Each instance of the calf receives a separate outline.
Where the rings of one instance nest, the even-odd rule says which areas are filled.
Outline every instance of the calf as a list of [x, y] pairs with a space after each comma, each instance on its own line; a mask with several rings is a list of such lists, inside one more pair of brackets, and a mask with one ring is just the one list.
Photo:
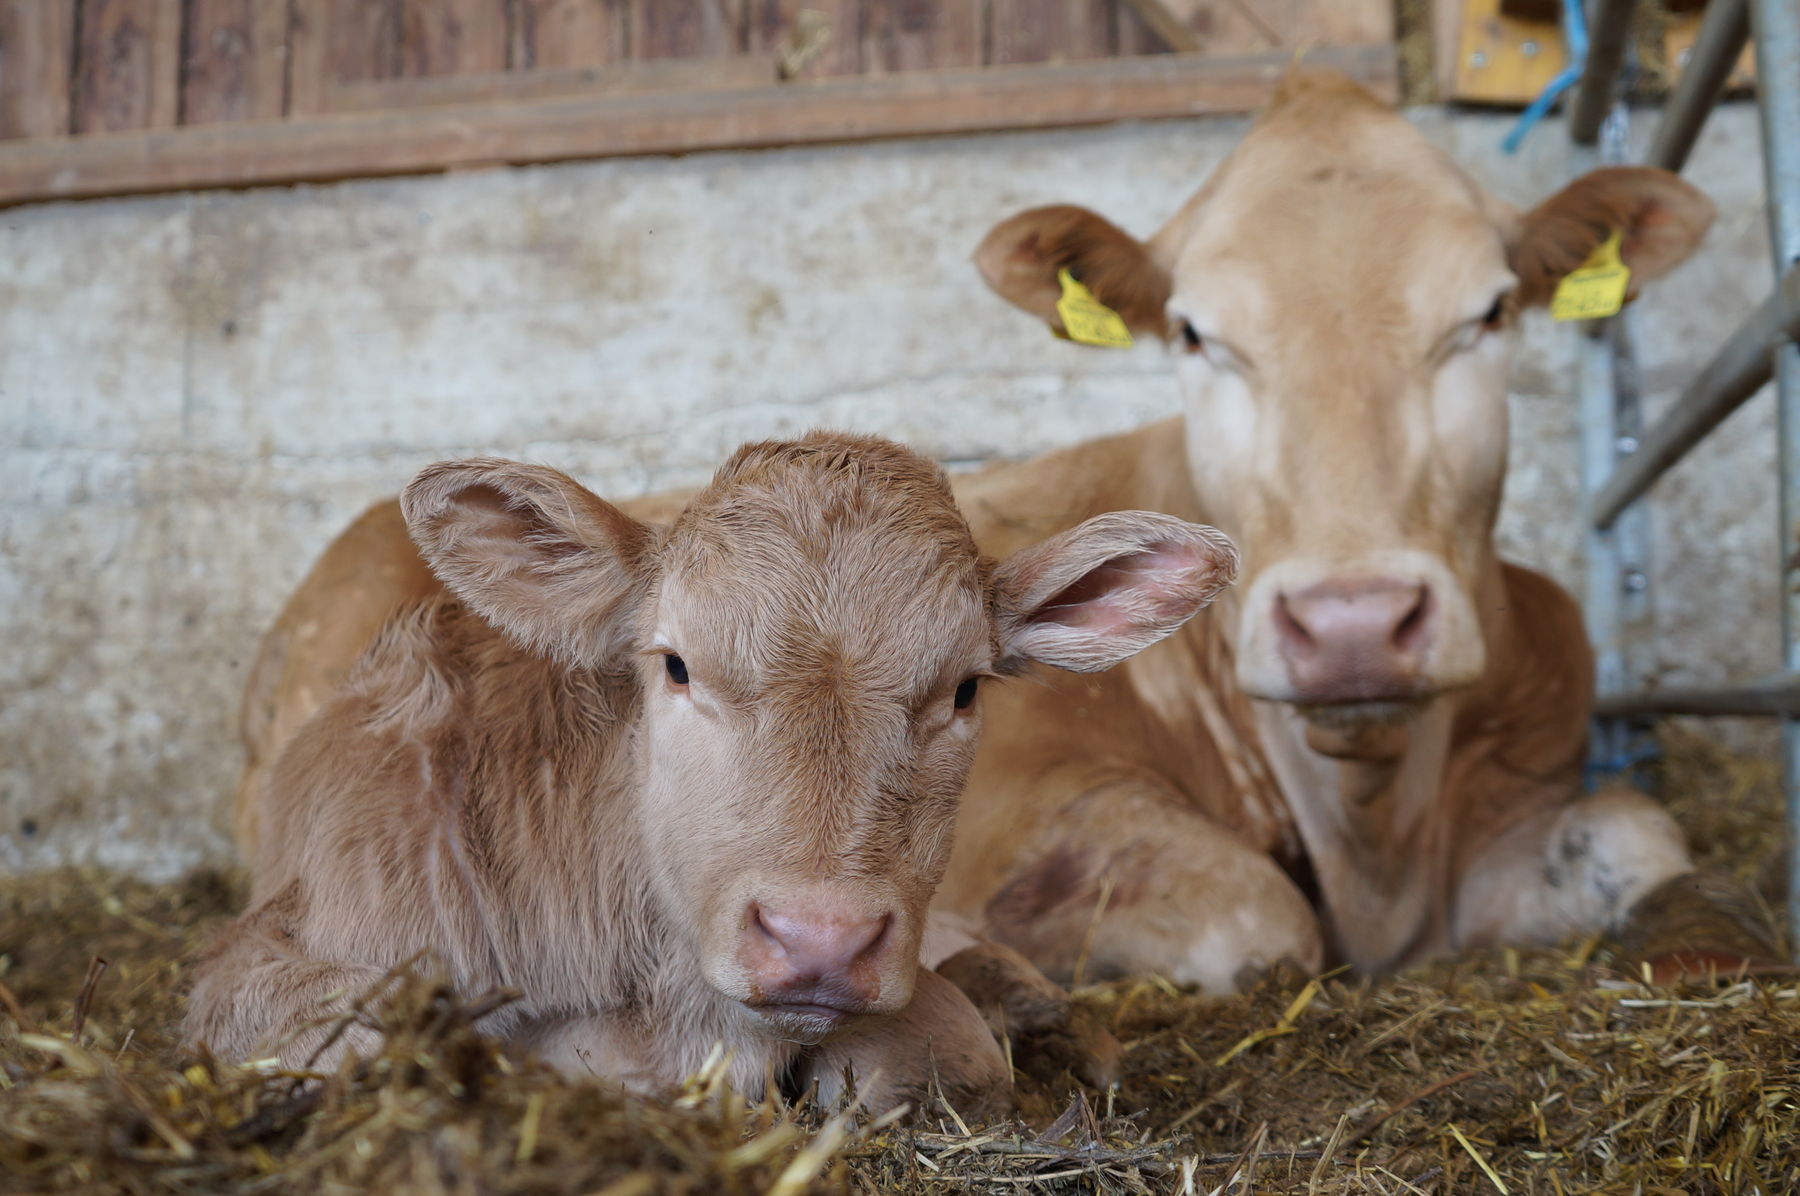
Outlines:
[[[465, 994], [503, 985], [523, 995], [487, 1025], [572, 1071], [585, 1069], [641, 1089], [680, 1079], [723, 1041], [738, 1085], [754, 1094], [776, 1075], [836, 1093], [847, 1067], [864, 1077], [863, 1099], [879, 1105], [916, 1095], [933, 1076], [972, 1107], [992, 1106], [1011, 1079], [979, 1013], [952, 985], [919, 963], [925, 910], [947, 862], [959, 795], [975, 754], [983, 681], [1038, 661], [1081, 672], [1106, 668], [1172, 632], [1232, 577], [1236, 556], [1221, 535], [1163, 514], [1108, 513], [994, 563], [980, 555], [937, 467], [885, 440], [816, 434], [797, 442], [747, 445], [665, 527], [637, 521], [554, 470], [486, 459], [431, 466], [406, 487], [401, 511], [424, 560], [445, 589], [389, 617], [345, 682], [292, 737], [257, 792], [252, 905], [204, 961], [189, 1010], [189, 1036], [233, 1057], [272, 1048], [289, 1064], [307, 1064], [326, 1038], [320, 1018], [421, 950], [433, 951]], [[367, 1050], [367, 1033], [333, 1050]]]

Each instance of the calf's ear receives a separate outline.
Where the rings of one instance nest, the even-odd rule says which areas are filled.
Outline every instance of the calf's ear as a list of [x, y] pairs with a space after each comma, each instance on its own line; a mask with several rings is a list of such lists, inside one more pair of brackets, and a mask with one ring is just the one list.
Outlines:
[[1548, 303], [1564, 276], [1582, 264], [1615, 230], [1621, 234], [1620, 259], [1631, 271], [1631, 291], [1672, 271], [1698, 247], [1715, 217], [1714, 204], [1702, 193], [1673, 173], [1650, 167], [1606, 167], [1585, 174], [1520, 217], [1509, 233], [1508, 261], [1520, 281], [1519, 300], [1526, 305]]
[[1215, 529], [1152, 512], [1128, 511], [1100, 515], [1050, 539], [1014, 553], [998, 565], [995, 575], [1003, 670], [1036, 661], [1081, 673], [1109, 668], [1174, 632], [1236, 577], [1239, 557], [1229, 538]]
[[632, 611], [645, 586], [653, 531], [602, 500], [558, 470], [492, 458], [437, 463], [420, 472], [403, 491], [401, 505], [408, 529], [430, 567], [454, 595], [524, 648], [576, 665], [593, 666], [628, 648], [633, 634]]
[[973, 260], [990, 287], [1003, 298], [1062, 332], [1063, 326], [1055, 306], [1062, 293], [1058, 272], [1065, 267], [1101, 302], [1118, 313], [1133, 333], [1166, 340], [1168, 329], [1165, 307], [1171, 290], [1168, 273], [1153, 261], [1144, 244], [1088, 209], [1070, 205], [1057, 205], [1026, 210], [996, 225], [976, 249]]

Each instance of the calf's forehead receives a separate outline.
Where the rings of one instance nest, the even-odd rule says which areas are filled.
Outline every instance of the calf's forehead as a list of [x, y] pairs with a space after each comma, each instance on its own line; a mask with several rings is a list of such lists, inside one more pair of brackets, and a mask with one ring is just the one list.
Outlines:
[[664, 549], [653, 631], [667, 635], [694, 667], [719, 669], [746, 700], [791, 681], [827, 678], [899, 700], [919, 697], [944, 682], [944, 674], [989, 665], [994, 635], [987, 594], [987, 567], [947, 495], [825, 493], [811, 487], [798, 502], [793, 494], [736, 495], [731, 502], [690, 512], [676, 525]]

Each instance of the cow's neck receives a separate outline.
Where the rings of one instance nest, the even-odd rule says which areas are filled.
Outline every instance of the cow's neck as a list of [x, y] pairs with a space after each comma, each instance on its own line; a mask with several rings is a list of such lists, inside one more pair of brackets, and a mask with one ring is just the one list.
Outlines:
[[[1285, 807], [1311, 865], [1328, 934], [1341, 958], [1362, 970], [1380, 971], [1448, 946], [1447, 912], [1453, 904], [1449, 886], [1458, 811], [1442, 794], [1456, 724], [1457, 698], [1439, 698], [1403, 725], [1365, 732], [1367, 752], [1327, 755], [1315, 749], [1307, 722], [1286, 704], [1249, 699], [1237, 688], [1232, 634], [1239, 612], [1230, 596], [1188, 624], [1180, 636], [1195, 672], [1223, 709], [1248, 714], [1224, 720], [1226, 732], [1210, 726], [1223, 754], [1249, 762], [1236, 773], [1265, 778], [1239, 797], [1262, 806], [1274, 801]], [[1137, 502], [1187, 518], [1211, 522], [1190, 482], [1183, 438], [1177, 434], [1149, 437], [1140, 447], [1153, 457], [1139, 475]], [[1477, 602], [1489, 621], [1503, 619], [1504, 602]], [[1483, 587], [1501, 585], [1497, 560], [1483, 574]], [[1490, 645], [1502, 639], [1496, 627], [1483, 627]], [[1175, 492], [1158, 488], [1171, 479], [1180, 479]]]
[[1284, 703], [1255, 702], [1255, 732], [1313, 866], [1326, 926], [1339, 956], [1362, 970], [1382, 970], [1442, 945], [1454, 814], [1438, 799], [1449, 755], [1454, 716], [1450, 701], [1439, 699], [1409, 722], [1399, 754], [1386, 759], [1344, 760], [1322, 755], [1308, 743], [1306, 722]]

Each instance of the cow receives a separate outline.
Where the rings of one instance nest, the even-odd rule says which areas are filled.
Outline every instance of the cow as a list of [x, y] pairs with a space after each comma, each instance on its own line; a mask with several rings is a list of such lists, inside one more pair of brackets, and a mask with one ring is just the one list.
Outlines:
[[292, 734], [257, 789], [250, 904], [199, 966], [186, 1024], [188, 1039], [232, 1058], [270, 1050], [291, 1067], [326, 1067], [377, 1047], [375, 1031], [329, 1021], [398, 966], [429, 952], [465, 997], [504, 987], [519, 994], [482, 1027], [564, 1069], [648, 1091], [679, 1081], [724, 1043], [732, 1082], [753, 1097], [778, 1078], [836, 1100], [851, 1072], [870, 1107], [887, 1107], [939, 1084], [957, 1108], [984, 1113], [1005, 1103], [1012, 1076], [981, 1012], [946, 978], [921, 966], [927, 906], [947, 860], [959, 797], [977, 747], [986, 681], [1037, 664], [1102, 671], [1171, 633], [1232, 578], [1236, 554], [1218, 532], [1154, 512], [1108, 512], [996, 562], [980, 554], [940, 469], [890, 441], [817, 432], [799, 441], [747, 444], [665, 524], [641, 521], [550, 468], [485, 458], [429, 466], [402, 492], [400, 514], [437, 589], [389, 611], [347, 676]]
[[1522, 213], [1490, 195], [1396, 112], [1341, 76], [1296, 73], [1206, 183], [1144, 242], [1088, 210], [1064, 205], [1028, 209], [995, 225], [973, 254], [982, 277], [1002, 298], [1060, 331], [1064, 271], [1139, 336], [1168, 344], [1184, 405], [1179, 418], [966, 479], [957, 492], [985, 548], [995, 552], [1113, 507], [1147, 507], [1220, 526], [1244, 553], [1241, 584], [1167, 643], [1112, 674], [996, 693], [940, 903], [1056, 976], [1069, 977], [1084, 950], [1088, 976], [1151, 970], [1222, 992], [1285, 960], [1310, 970], [1337, 961], [1377, 974], [1461, 949], [1609, 931], [1653, 952], [1657, 968], [1774, 960], [1769, 932], [1723, 878], [1695, 873], [1681, 831], [1648, 796], [1619, 786], [1583, 793], [1594, 664], [1577, 605], [1546, 576], [1499, 559], [1493, 539], [1507, 456], [1507, 372], [1517, 323], [1615, 233], [1633, 291], [1668, 274], [1699, 245], [1714, 215], [1709, 200], [1675, 175], [1649, 168], [1599, 168]]

